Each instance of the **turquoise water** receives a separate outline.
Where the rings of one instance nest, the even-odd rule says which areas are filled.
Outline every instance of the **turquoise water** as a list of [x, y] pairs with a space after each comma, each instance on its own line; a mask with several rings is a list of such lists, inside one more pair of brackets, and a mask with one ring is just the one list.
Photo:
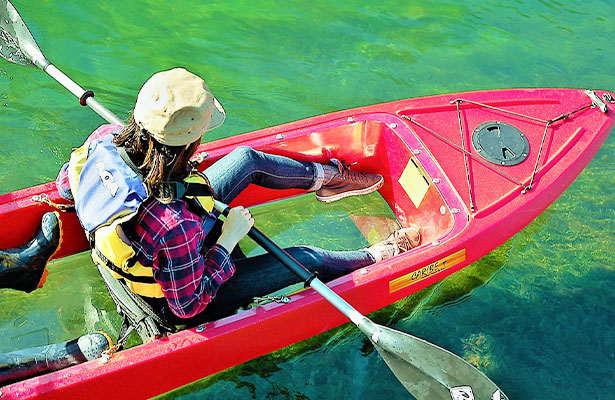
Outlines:
[[[229, 113], [226, 124], [207, 139], [220, 138], [334, 110], [404, 98], [468, 90], [515, 87], [571, 87], [615, 90], [615, 55], [613, 51], [615, 3], [601, 0], [573, 1], [347, 1], [343, 3], [257, 0], [228, 2], [108, 1], [103, 2], [14, 0], [46, 56], [73, 79], [96, 92], [97, 98], [120, 116], [127, 116], [141, 83], [153, 72], [180, 65], [204, 76]], [[614, 249], [610, 243], [615, 235], [614, 176], [615, 137], [611, 136], [576, 182], [533, 223], [493, 253], [444, 282], [372, 315], [376, 322], [414, 334], [453, 351], [479, 366], [513, 399], [610, 399], [615, 388], [615, 322]], [[346, 326], [225, 372], [164, 397], [170, 398], [375, 399], [402, 398], [404, 392], [359, 332]], [[5, 192], [52, 180], [67, 156], [101, 121], [41, 71], [0, 62], [0, 128], [4, 142], [0, 148], [0, 191]], [[83, 321], [70, 317], [64, 327], [71, 333], [83, 328]], [[30, 302], [45, 301], [43, 290], [30, 296]], [[60, 291], [73, 290], [68, 283], [55, 283]], [[82, 271], [84, 281], [96, 276]]]

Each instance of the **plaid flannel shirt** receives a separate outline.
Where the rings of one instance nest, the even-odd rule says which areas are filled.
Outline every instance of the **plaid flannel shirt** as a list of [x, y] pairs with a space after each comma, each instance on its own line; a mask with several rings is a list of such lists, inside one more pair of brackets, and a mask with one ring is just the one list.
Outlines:
[[[235, 266], [227, 249], [217, 244], [201, 253], [206, 234], [203, 228], [206, 218], [214, 218], [209, 216], [201, 217], [189, 210], [187, 203], [183, 200], [174, 201], [169, 204], [164, 204], [151, 197], [143, 203], [135, 217], [126, 223], [130, 225], [126, 231], [132, 241], [132, 245], [141, 264], [152, 267], [154, 278], [160, 285], [171, 310], [178, 316], [184, 318], [191, 317], [203, 311], [214, 297], [222, 284], [232, 277], [235, 271]], [[67, 170], [67, 164], [64, 164], [55, 183], [63, 198], [72, 199]], [[91, 134], [88, 141], [101, 139], [105, 136], [121, 128], [117, 125], [103, 125]]]

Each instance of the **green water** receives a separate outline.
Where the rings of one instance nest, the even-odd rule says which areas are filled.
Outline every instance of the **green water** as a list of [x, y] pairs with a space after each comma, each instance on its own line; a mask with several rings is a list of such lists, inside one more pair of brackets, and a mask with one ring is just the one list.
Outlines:
[[[202, 1], [55, 1], [14, 0], [46, 56], [80, 84], [95, 91], [98, 99], [122, 117], [127, 116], [141, 83], [153, 72], [181, 65], [204, 76], [229, 113], [226, 124], [207, 139], [220, 138], [330, 111], [410, 97], [468, 90], [515, 87], [571, 87], [615, 90], [615, 55], [613, 51], [615, 3], [610, 0], [564, 1], [348, 1], [335, 5], [322, 1], [238, 1], [217, 3]], [[615, 386], [614, 278], [615, 194], [614, 175], [615, 137], [611, 136], [585, 171], [555, 204], [524, 230], [487, 257], [438, 285], [373, 314], [374, 321], [414, 334], [454, 351], [480, 367], [513, 399], [612, 399]], [[387, 368], [356, 330], [345, 326], [168, 394], [166, 398], [373, 399], [404, 398], [405, 394]], [[77, 105], [76, 100], [40, 71], [2, 62], [0, 66], [0, 129], [4, 142], [0, 148], [0, 191], [7, 192], [51, 180], [70, 152], [101, 122], [95, 114]], [[85, 321], [75, 316], [89, 304], [71, 302], [71, 292], [92, 293], [92, 307], [109, 307], [91, 271], [81, 271], [78, 257], [51, 273], [75, 278], [48, 283], [46, 289], [28, 296], [29, 303], [57, 303], [58, 326], [46, 327], [37, 324], [36, 308], [24, 307], [23, 320], [9, 320], [31, 334], [15, 339], [25, 344], [83, 330], [85, 324], [107, 324], [101, 312]], [[11, 295], [4, 291], [0, 314], [5, 315]]]

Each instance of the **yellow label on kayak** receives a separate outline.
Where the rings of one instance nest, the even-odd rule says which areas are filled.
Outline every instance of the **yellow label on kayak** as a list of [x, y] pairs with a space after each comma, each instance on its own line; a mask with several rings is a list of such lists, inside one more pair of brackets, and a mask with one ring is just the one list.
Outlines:
[[429, 183], [412, 157], [408, 163], [398, 181], [404, 190], [412, 201], [416, 208], [420, 208], [419, 207], [429, 188]]
[[463, 249], [433, 263], [393, 280], [389, 284], [389, 291], [392, 293], [405, 288], [445, 270], [465, 261], [466, 257], [466, 250]]

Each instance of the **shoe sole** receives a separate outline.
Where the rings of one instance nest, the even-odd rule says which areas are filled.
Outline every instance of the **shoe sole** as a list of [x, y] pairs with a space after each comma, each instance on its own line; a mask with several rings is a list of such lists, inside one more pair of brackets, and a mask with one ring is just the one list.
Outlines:
[[43, 272], [35, 289], [34, 290], [43, 288], [49, 274], [47, 267], [49, 263], [53, 258], [59, 251], [63, 241], [62, 232], [62, 221], [60, 217], [60, 213], [56, 211], [53, 211], [57, 219], [59, 232], [60, 232], [59, 237], [58, 245], [52, 254], [50, 255], [48, 260], [44, 267]]
[[410, 250], [419, 246], [422, 240], [419, 228], [414, 226], [410, 226], [410, 227], [400, 229], [396, 232], [416, 232], [416, 243], [407, 236], [409, 235], [405, 235], [407, 239], [411, 246], [409, 250]]
[[369, 194], [377, 190], [383, 186], [384, 182], [384, 178], [381, 178], [377, 183], [369, 187], [362, 189], [358, 190], [354, 190], [340, 193], [336, 195], [324, 197], [316, 195], [317, 200], [326, 203], [330, 203], [348, 197], [352, 196]]

